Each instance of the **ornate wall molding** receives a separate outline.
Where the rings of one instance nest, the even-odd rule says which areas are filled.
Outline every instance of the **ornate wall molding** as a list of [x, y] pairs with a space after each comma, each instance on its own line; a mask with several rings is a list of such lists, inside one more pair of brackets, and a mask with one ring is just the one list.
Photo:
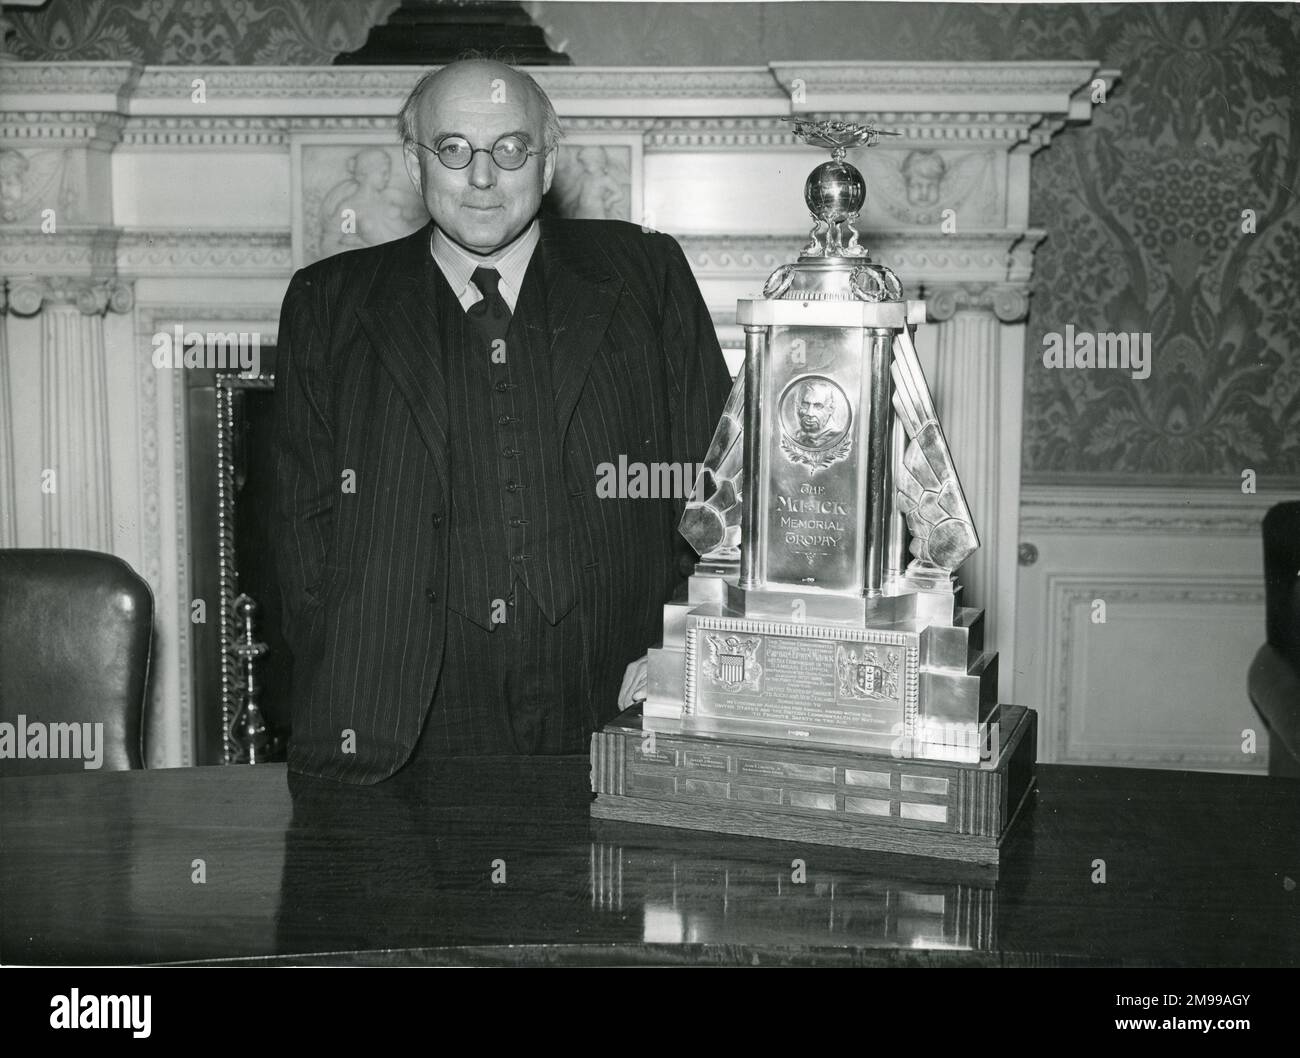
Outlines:
[[127, 120], [124, 114], [105, 111], [6, 111], [0, 112], [0, 140], [20, 142], [8, 144], [13, 147], [30, 141], [33, 146], [48, 147], [57, 144], [63, 146], [77, 146], [79, 141], [90, 141], [85, 145], [110, 146], [121, 141]]
[[[1072, 747], [1070, 740], [1071, 713], [1082, 707], [1079, 702], [1080, 689], [1073, 677], [1074, 651], [1083, 650], [1092, 601], [1101, 597], [1112, 611], [1116, 604], [1137, 603], [1168, 606], [1180, 613], [1194, 608], [1221, 605], [1251, 606], [1263, 613], [1264, 589], [1259, 577], [1222, 575], [1197, 579], [1181, 574], [1166, 577], [1122, 578], [1051, 576], [1047, 583], [1049, 610], [1056, 630], [1052, 650], [1055, 668], [1052, 760], [1072, 763], [1239, 768], [1253, 763], [1239, 752], [1239, 742], [1221, 752], [1191, 749], [1155, 753], [1142, 746], [1131, 752], [1109, 752]], [[1256, 754], [1254, 763], [1262, 771], [1264, 767], [1263, 754]]]
[[768, 65], [787, 95], [794, 95], [798, 80], [811, 106], [820, 94], [855, 95], [870, 97], [947, 94], [968, 96], [1063, 95], [1068, 97], [1093, 76], [1098, 63], [1073, 61], [1022, 62], [1012, 65], [1001, 63], [949, 63], [945, 62], [875, 61], [867, 63], [826, 62], [773, 62]]
[[[942, 296], [953, 298], [952, 311], [969, 303], [974, 307], [1000, 308], [1008, 314], [1017, 309], [1013, 293], [1025, 296], [1021, 285], [1030, 279], [1033, 249], [1046, 235], [1037, 229], [1026, 232], [976, 231], [947, 235], [911, 232], [864, 233], [863, 242], [869, 249], [872, 259], [891, 266], [909, 286], [921, 285], [928, 299], [930, 285], [942, 283], [963, 285], [942, 288]], [[763, 277], [793, 257], [806, 231], [786, 235], [730, 236], [685, 234], [676, 236], [698, 276], [734, 278]], [[1019, 307], [1019, 316], [998, 316], [1005, 320], [1023, 317], [1024, 307]]]
[[1273, 504], [1289, 497], [1277, 494], [1243, 495], [1226, 487], [1196, 489], [1142, 485], [1100, 487], [1080, 486], [1057, 487], [1025, 484], [1022, 490], [1021, 533], [1048, 534], [1111, 533], [1122, 536], [1169, 534], [1258, 537], [1263, 516]]
[[[152, 335], [180, 324], [195, 330], [230, 330], [230, 321], [237, 321], [242, 329], [257, 329], [262, 347], [275, 345], [281, 304], [278, 298], [272, 303], [250, 303], [244, 300], [225, 302], [196, 300], [188, 303], [152, 303], [138, 306], [136, 320], [137, 341], [140, 348], [148, 349]], [[183, 414], [184, 392], [182, 386], [174, 392], [177, 414]], [[160, 373], [152, 365], [148, 356], [141, 358], [155, 374]], [[181, 373], [169, 370], [170, 374], [177, 375]]]
[[[203, 78], [209, 98], [299, 100], [334, 99], [401, 100], [425, 68], [417, 66], [353, 66], [323, 67], [151, 66], [143, 69], [133, 94], [137, 99], [189, 101], [194, 79]], [[770, 99], [779, 105], [784, 95], [766, 67], [725, 67], [713, 69], [662, 67], [604, 69], [597, 68], [539, 67], [529, 70], [553, 99], [691, 99], [700, 97], [718, 99]]]
[[557, 99], [645, 98], [662, 99], [762, 99], [782, 103], [783, 94], [768, 67], [626, 67], [615, 69], [564, 67], [547, 67], [532, 71], [544, 90]]
[[56, 235], [25, 229], [3, 229], [5, 238], [0, 241], [0, 278], [7, 289], [8, 310], [20, 316], [35, 315], [47, 304], [72, 303], [85, 315], [130, 312], [134, 301], [133, 284], [118, 275], [117, 254], [122, 232], [119, 228], [82, 226], [59, 229]]
[[900, 132], [902, 137], [888, 141], [898, 146], [906, 146], [911, 141], [953, 141], [966, 146], [982, 144], [1004, 148], [1023, 142], [1031, 135], [1030, 131], [1042, 122], [1042, 114], [1035, 112], [978, 113], [950, 111], [916, 113], [907, 111], [870, 109], [864, 110], [819, 112], [813, 116], [860, 122], [865, 117], [881, 127]]
[[[18, 108], [18, 100], [26, 96], [48, 95], [102, 97], [105, 104], [116, 104], [120, 97], [127, 95], [139, 80], [144, 68], [135, 63], [114, 61], [92, 62], [29, 62], [7, 61], [0, 64], [0, 95], [10, 100], [7, 107]], [[103, 109], [119, 109], [116, 105], [105, 105]]]
[[189, 231], [136, 229], [125, 233], [118, 245], [117, 266], [120, 273], [135, 276], [217, 275], [287, 277], [292, 271], [291, 237], [288, 231], [245, 230]]
[[12, 277], [61, 273], [106, 277], [115, 269], [117, 246], [122, 234], [121, 229], [109, 227], [60, 227], [54, 235], [26, 228], [0, 227], [0, 274]]
[[1028, 314], [1029, 293], [1026, 285], [967, 283], [926, 285], [925, 296], [928, 315], [934, 321], [950, 320], [958, 311], [988, 311], [1005, 323], [1017, 322]]
[[50, 305], [73, 304], [82, 315], [91, 316], [102, 315], [110, 311], [121, 314], [131, 311], [134, 303], [134, 290], [132, 284], [118, 280], [97, 280], [71, 276], [43, 276], [7, 281], [7, 309], [19, 316], [33, 316]]
[[125, 146], [136, 148], [142, 147], [209, 146], [222, 148], [251, 146], [260, 147], [284, 145], [288, 139], [288, 124], [282, 119], [258, 117], [217, 117], [208, 118], [146, 117], [133, 119], [122, 135]]
[[293, 271], [290, 232], [259, 229], [232, 229], [201, 231], [168, 229], [82, 229], [51, 236], [29, 231], [9, 232], [0, 247], [0, 275], [8, 275], [10, 288], [44, 282], [43, 277], [65, 274], [106, 283], [149, 276], [213, 275], [286, 277]]
[[[1005, 150], [1025, 141], [1040, 142], [1069, 118], [1086, 117], [1072, 96], [1096, 72], [1093, 64], [1079, 63], [772, 63], [767, 66], [717, 67], [536, 68], [533, 73], [554, 99], [565, 125], [573, 132], [643, 132], [648, 151], [790, 149], [795, 145], [782, 116], [813, 113], [874, 121], [904, 133], [894, 146], [948, 143]], [[9, 63], [0, 72], [0, 90], [9, 114], [0, 123], [0, 136], [17, 139], [88, 138], [131, 146], [280, 147], [296, 132], [369, 132], [394, 134], [394, 113], [422, 68], [403, 66], [141, 66], [131, 63]], [[203, 81], [204, 102], [194, 102], [195, 80]]]
[[191, 96], [195, 79], [202, 79], [209, 98], [222, 100], [227, 107], [232, 101], [267, 98], [285, 102], [307, 99], [401, 99], [422, 71], [420, 67], [312, 66], [153, 66], [143, 69], [133, 97], [142, 100], [173, 100], [185, 107], [193, 107]]
[[[934, 142], [952, 142], [966, 147], [982, 145], [1004, 149], [1027, 140], [1032, 128], [1042, 120], [1038, 113], [1016, 113], [996, 114], [949, 112], [916, 113], [890, 110], [869, 112], [870, 121], [903, 135], [888, 142], [896, 149], [910, 145], [913, 141]], [[645, 136], [646, 150], [709, 150], [800, 149], [802, 145], [791, 133], [788, 121], [780, 117], [755, 116], [723, 118], [661, 118], [652, 122]], [[815, 116], [850, 121], [863, 120], [864, 111], [819, 113]]]
[[716, 150], [797, 149], [802, 144], [792, 135], [790, 122], [778, 117], [701, 117], [697, 118], [661, 118], [650, 123], [644, 137], [646, 151]]
[[[121, 114], [104, 111], [7, 111], [0, 114], [0, 137], [16, 140], [63, 140], [94, 139], [133, 147], [166, 146], [274, 146], [284, 144], [293, 133], [366, 132], [395, 133], [395, 105], [372, 115], [332, 115], [286, 114], [245, 115]], [[763, 116], [729, 118], [577, 115], [560, 113], [566, 133], [643, 133], [646, 151], [800, 149], [784, 118]], [[904, 135], [889, 143], [901, 148], [915, 141], [1004, 148], [1026, 141], [1040, 114], [995, 115], [952, 113], [911, 114], [892, 111], [870, 114], [871, 120]], [[825, 114], [843, 120], [862, 120], [862, 111]]]

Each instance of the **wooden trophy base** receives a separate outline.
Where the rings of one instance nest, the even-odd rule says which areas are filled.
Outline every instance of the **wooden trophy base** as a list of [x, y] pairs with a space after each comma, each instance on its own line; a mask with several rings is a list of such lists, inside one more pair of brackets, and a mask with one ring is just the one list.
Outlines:
[[1036, 713], [1020, 706], [1000, 706], [993, 759], [974, 764], [867, 754], [824, 746], [792, 745], [754, 738], [643, 730], [641, 706], [636, 704], [592, 736], [592, 817], [666, 826], [998, 865], [1001, 847], [1033, 787], [1036, 758]]

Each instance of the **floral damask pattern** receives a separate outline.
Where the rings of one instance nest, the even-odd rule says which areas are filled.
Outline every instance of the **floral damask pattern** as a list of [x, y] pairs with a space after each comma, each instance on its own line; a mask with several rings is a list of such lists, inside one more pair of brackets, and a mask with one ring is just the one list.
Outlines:
[[5, 12], [13, 33], [7, 43], [10, 52], [20, 59], [65, 60], [130, 60], [152, 64], [329, 64], [337, 54], [359, 48], [373, 27], [399, 6], [400, 0], [54, 0], [37, 11], [11, 10]]
[[[1030, 219], [1052, 233], [1037, 257], [1027, 353], [1024, 469], [1034, 479], [1110, 473], [1236, 480], [1246, 467], [1275, 480], [1300, 475], [1300, 327], [1294, 320], [1300, 282], [1295, 181], [1300, 161], [1294, 133], [1300, 118], [1300, 23], [1293, 11], [1261, 5], [1111, 5], [1078, 11], [1080, 37], [1036, 42], [1037, 54], [1094, 55], [1123, 71], [1123, 81], [1086, 128], [1065, 132], [1035, 164]], [[1068, 323], [1078, 331], [1151, 333], [1153, 371], [1143, 380], [1119, 370], [1053, 370], [1043, 366], [1043, 335], [1062, 332]], [[1243, 211], [1253, 210], [1255, 232], [1248, 232]], [[1011, 58], [1032, 57], [1020, 43]]]

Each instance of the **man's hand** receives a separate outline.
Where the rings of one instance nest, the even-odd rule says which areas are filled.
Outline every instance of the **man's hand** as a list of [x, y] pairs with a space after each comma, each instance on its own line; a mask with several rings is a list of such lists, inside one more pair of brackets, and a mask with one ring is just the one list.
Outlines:
[[648, 668], [648, 656], [644, 656], [629, 665], [625, 672], [618, 698], [619, 709], [624, 710], [631, 707], [635, 701], [644, 701], [646, 694], [646, 688]]

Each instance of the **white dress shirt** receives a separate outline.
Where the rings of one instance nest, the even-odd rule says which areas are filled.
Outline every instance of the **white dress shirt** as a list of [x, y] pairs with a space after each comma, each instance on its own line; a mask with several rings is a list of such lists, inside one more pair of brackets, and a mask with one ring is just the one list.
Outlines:
[[539, 221], [534, 219], [524, 233], [498, 255], [477, 255], [453, 242], [436, 225], [431, 241], [431, 253], [464, 309], [468, 309], [482, 299], [483, 295], [471, 281], [472, 272], [479, 267], [495, 268], [500, 276], [499, 289], [511, 312], [514, 313], [527, 268], [540, 237]]

